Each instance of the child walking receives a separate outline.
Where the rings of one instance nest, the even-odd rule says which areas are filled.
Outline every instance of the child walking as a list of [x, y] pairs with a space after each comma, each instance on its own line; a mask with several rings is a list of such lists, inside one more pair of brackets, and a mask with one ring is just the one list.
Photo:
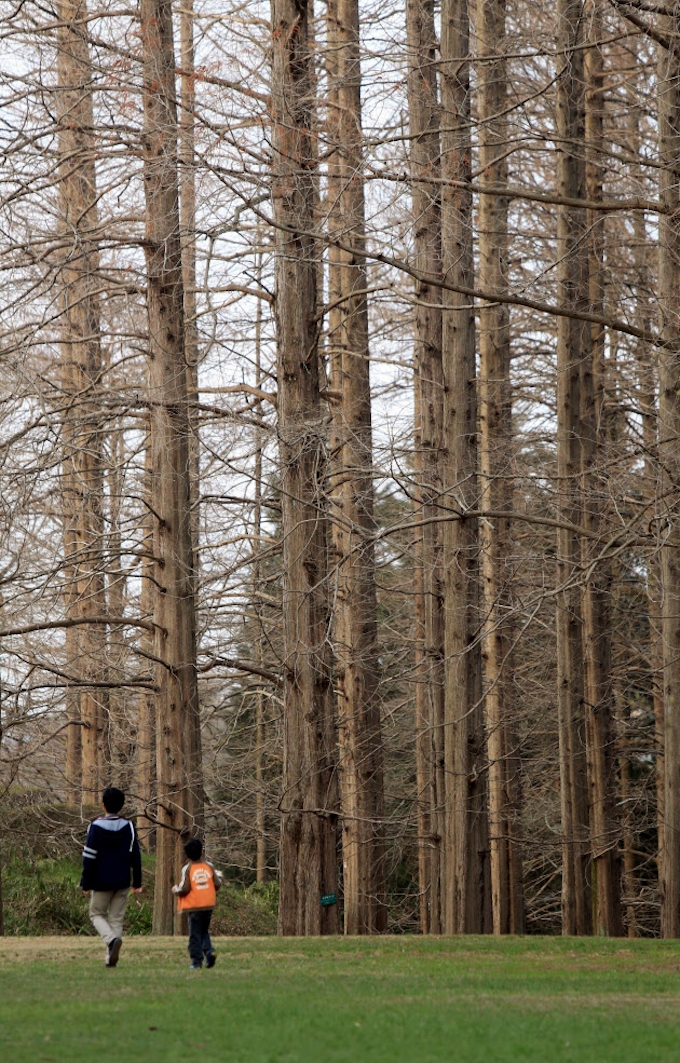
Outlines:
[[190, 969], [201, 969], [204, 956], [207, 968], [215, 967], [216, 955], [212, 947], [209, 930], [212, 913], [216, 902], [216, 893], [220, 888], [221, 884], [219, 875], [208, 861], [202, 859], [203, 846], [199, 839], [193, 838], [186, 842], [184, 849], [188, 862], [183, 867], [179, 884], [173, 887], [173, 892], [178, 895], [178, 909], [188, 913], [189, 927], [189, 936], [188, 949], [191, 960]]
[[132, 875], [132, 893], [142, 893], [142, 872], [140, 850], [134, 824], [119, 815], [125, 801], [125, 794], [117, 788], [109, 787], [102, 793], [103, 815], [93, 820], [89, 827], [83, 854], [83, 866], [81, 889], [90, 896], [90, 918], [95, 928], [107, 946], [105, 964], [108, 969], [116, 967], [122, 946], [123, 922]]

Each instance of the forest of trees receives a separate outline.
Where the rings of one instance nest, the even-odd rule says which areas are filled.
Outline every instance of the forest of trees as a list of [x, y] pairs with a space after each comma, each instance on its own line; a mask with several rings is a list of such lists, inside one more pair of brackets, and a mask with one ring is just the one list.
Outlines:
[[284, 0], [138, 0], [0, 0], [0, 854], [4, 807], [61, 806], [84, 824], [107, 784], [122, 785], [155, 868], [154, 932], [174, 932], [171, 886], [188, 833], [201, 834], [235, 883], [278, 882], [280, 933], [550, 933], [680, 937], [680, 1], [668, 0]]

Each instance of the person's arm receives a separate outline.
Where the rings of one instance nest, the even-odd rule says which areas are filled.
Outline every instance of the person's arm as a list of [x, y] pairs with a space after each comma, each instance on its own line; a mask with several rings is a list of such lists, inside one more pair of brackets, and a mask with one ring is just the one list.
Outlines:
[[94, 825], [90, 824], [82, 856], [82, 871], [80, 887], [84, 892], [88, 892], [94, 888], [97, 856], [97, 850], [94, 846], [95, 839], [94, 834]]
[[204, 861], [210, 869], [212, 874], [213, 883], [216, 893], [221, 888], [222, 882], [222, 874], [220, 871], [216, 870], [211, 861], [206, 859]]
[[190, 864], [188, 863], [182, 868], [182, 872], [179, 884], [172, 887], [173, 894], [184, 896], [190, 892], [191, 888], [191, 883], [189, 875]]
[[142, 885], [142, 875], [141, 854], [136, 830], [132, 822], [130, 825], [133, 839], [130, 852], [130, 860], [132, 872], [132, 886], [133, 892], [141, 891]]

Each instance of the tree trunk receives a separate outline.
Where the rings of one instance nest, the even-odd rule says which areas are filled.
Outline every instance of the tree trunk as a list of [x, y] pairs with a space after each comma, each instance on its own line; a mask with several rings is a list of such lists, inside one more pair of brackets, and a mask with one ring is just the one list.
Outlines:
[[386, 930], [382, 748], [378, 686], [377, 606], [375, 581], [371, 407], [369, 368], [367, 274], [362, 252], [365, 247], [364, 193], [361, 120], [361, 80], [358, 0], [335, 0], [329, 7], [327, 48], [333, 56], [329, 103], [329, 130], [334, 152], [334, 189], [337, 199], [331, 218], [341, 226], [337, 236], [360, 254], [337, 250], [329, 266], [336, 274], [331, 285], [341, 300], [334, 313], [334, 333], [330, 336], [333, 370], [332, 389], [342, 396], [332, 404], [333, 429], [332, 482], [334, 560], [336, 576], [334, 630], [338, 700], [339, 772], [342, 818], [344, 919], [346, 934], [380, 932]]
[[[0, 936], [4, 936], [4, 901], [2, 873], [3, 863], [4, 835], [0, 829]], [[2, 724], [2, 703], [3, 691], [0, 687], [0, 746], [1, 748], [4, 731]]]
[[[647, 593], [649, 628], [649, 655], [655, 726], [655, 762], [656, 790], [657, 862], [659, 882], [663, 882], [663, 870], [665, 803], [664, 737], [663, 646], [661, 611], [662, 596], [659, 557], [656, 553], [647, 561]], [[657, 406], [658, 383], [655, 352], [641, 340], [636, 346], [635, 353], [637, 365], [637, 397], [642, 425], [643, 469], [645, 500], [652, 512], [656, 507], [655, 500], [662, 486], [658, 479], [659, 464], [658, 443]], [[636, 212], [633, 219], [637, 287], [639, 292], [650, 292], [649, 266], [646, 258], [649, 246], [642, 212]], [[652, 315], [649, 299], [638, 298], [637, 319], [641, 327], [649, 329]]]
[[[421, 928], [424, 933], [442, 933], [441, 888], [443, 840], [444, 770], [444, 638], [442, 548], [442, 526], [434, 520], [417, 530], [417, 605], [419, 629], [416, 686], [416, 763], [419, 815], [419, 885], [421, 901]], [[410, 153], [410, 166], [414, 183], [411, 190], [414, 233], [414, 267], [421, 273], [436, 278], [441, 275], [441, 207], [438, 180], [440, 169], [439, 107], [436, 77], [436, 37], [433, 0], [406, 0]], [[417, 479], [416, 520], [430, 521], [439, 511], [437, 506], [441, 489], [440, 461], [443, 448], [443, 397], [441, 288], [420, 280], [415, 287], [416, 301], [414, 329], [415, 393], [415, 455]]]
[[[64, 447], [63, 474], [66, 611], [69, 620], [105, 613], [103, 568], [102, 473], [102, 432], [98, 401], [102, 364], [97, 286], [99, 259], [97, 239], [98, 224], [93, 111], [87, 13], [84, 0], [60, 0], [57, 67], [59, 87], [59, 196], [63, 245], [63, 261], [60, 273], [61, 291], [62, 365], [65, 410], [63, 435]], [[104, 731], [107, 723], [102, 688], [81, 686], [80, 691], [68, 693], [70, 722], [67, 750], [67, 799], [75, 804], [77, 794], [88, 803], [97, 803], [102, 780]], [[102, 679], [106, 650], [106, 628], [93, 624], [73, 628], [66, 638], [67, 669], [81, 684]]]
[[[425, 650], [425, 619], [424, 560], [422, 527], [415, 527], [413, 540], [414, 576], [414, 620], [415, 744], [417, 829], [418, 847], [419, 923], [421, 934], [431, 933], [431, 896], [430, 873], [432, 861], [431, 821], [432, 765], [430, 754], [431, 730], [427, 708], [427, 676]], [[419, 382], [416, 375], [414, 379], [414, 468], [417, 480], [413, 503], [415, 520], [419, 519], [423, 500], [419, 486], [422, 482], [423, 465], [420, 452], [421, 435], [419, 418], [420, 402]]]
[[680, 938], [680, 621], [680, 525], [677, 512], [678, 491], [680, 487], [680, 450], [677, 443], [680, 429], [680, 16], [661, 18], [668, 33], [669, 48], [661, 54], [659, 66], [659, 122], [660, 194], [666, 213], [659, 216], [659, 294], [661, 335], [666, 345], [660, 352], [659, 443], [664, 525], [661, 558], [664, 722], [664, 758], [665, 792], [664, 850], [662, 863], [661, 922], [662, 935], [667, 938]]
[[635, 852], [636, 848], [636, 834], [633, 823], [632, 791], [630, 786], [631, 774], [631, 762], [629, 740], [625, 733], [625, 723], [628, 709], [622, 689], [617, 683], [616, 704], [620, 732], [619, 749], [619, 756], [621, 815], [623, 878], [623, 908], [625, 908], [625, 925], [628, 938], [634, 938], [638, 936], [635, 904], [637, 893]]
[[336, 833], [337, 813], [333, 766], [333, 740], [327, 573], [327, 520], [324, 502], [326, 465], [325, 434], [319, 389], [316, 242], [313, 233], [315, 206], [315, 157], [311, 134], [313, 117], [313, 72], [309, 41], [309, 9], [306, 0], [272, 0], [272, 197], [276, 236], [276, 315], [280, 475], [282, 503], [283, 559], [284, 705], [283, 772], [279, 929], [285, 935], [337, 932], [337, 904], [321, 905], [321, 897], [336, 892]]
[[[75, 567], [74, 562], [77, 544], [74, 503], [75, 493], [71, 459], [67, 457], [71, 449], [71, 436], [64, 422], [63, 433], [64, 459], [62, 463], [62, 483], [63, 545], [65, 562], [63, 569], [65, 613], [68, 620], [77, 617], [77, 596], [75, 584]], [[67, 805], [74, 807], [84, 801], [83, 789], [81, 695], [79, 687], [72, 687], [66, 691], [66, 712], [68, 727], [66, 739], [65, 800]], [[66, 630], [64, 644], [66, 662], [79, 661], [79, 634], [77, 626]], [[70, 389], [68, 368], [64, 367], [62, 388], [65, 393]], [[62, 357], [70, 360], [70, 346], [65, 340], [61, 345]]]
[[[264, 443], [262, 429], [260, 425], [262, 418], [262, 403], [258, 400], [254, 406], [254, 415], [258, 422], [255, 432], [255, 453], [253, 535], [255, 558], [253, 568], [253, 584], [255, 608], [257, 616], [257, 631], [255, 653], [256, 666], [264, 668], [263, 649], [264, 636], [262, 612], [262, 568], [260, 559], [262, 548], [261, 536], [262, 530], [262, 467]], [[266, 739], [265, 696], [259, 683], [256, 699], [256, 882], [264, 883], [268, 880], [265, 794], [265, 759]], [[255, 333], [255, 386], [259, 390], [262, 385], [261, 344], [262, 322], [262, 300], [257, 299]], [[262, 250], [257, 253], [257, 284], [261, 286], [262, 274]]]
[[[144, 68], [144, 172], [146, 203], [147, 295], [149, 335], [151, 423], [152, 498], [156, 592], [154, 596], [155, 654], [163, 663], [157, 666], [156, 753], [158, 820], [154, 933], [173, 933], [174, 919], [171, 885], [180, 865], [179, 833], [188, 827], [193, 828], [186, 739], [198, 710], [195, 633], [194, 579], [191, 531], [191, 496], [189, 470], [189, 434], [178, 192], [177, 147], [178, 130], [175, 97], [172, 10], [169, 0], [141, 0], [141, 21]], [[192, 778], [199, 765], [191, 764]]]
[[[462, 518], [444, 524], [446, 686], [445, 691], [445, 756], [446, 790], [444, 925], [445, 933], [477, 933], [491, 930], [486, 771], [481, 679], [479, 584], [479, 531], [477, 518], [464, 515], [467, 509], [479, 509], [477, 478], [477, 402], [474, 317], [470, 299], [449, 291], [443, 291], [443, 353], [445, 458], [442, 475], [447, 508], [462, 512]], [[469, 53], [469, 23], [467, 0], [442, 0], [441, 75], [442, 114], [447, 115], [442, 130], [442, 266], [444, 275], [457, 285], [473, 288], [473, 238], [472, 193], [467, 186], [471, 176]]]
[[[126, 593], [126, 579], [122, 558], [121, 508], [125, 488], [124, 481], [124, 458], [122, 426], [117, 425], [114, 419], [109, 435], [106, 474], [108, 511], [107, 516], [108, 530], [106, 548], [107, 565], [106, 586], [107, 616], [124, 616]], [[106, 785], [116, 785], [128, 791], [131, 780], [128, 774], [128, 766], [131, 749], [131, 738], [126, 710], [126, 695], [123, 689], [113, 687], [107, 694], [108, 719], [106, 760], [108, 764], [108, 772], [102, 781]], [[108, 650], [108, 669], [111, 679], [117, 682], [123, 680], [126, 673], [126, 651], [122, 629], [114, 630], [110, 634]]]
[[[196, 411], [198, 400], [198, 362], [199, 354], [196, 309], [195, 126], [194, 16], [193, 0], [182, 0], [180, 11], [180, 57], [181, 61], [179, 138], [180, 214], [185, 350], [188, 401], [190, 522], [195, 602], [199, 591], [199, 507], [200, 485], [199, 441]], [[197, 699], [196, 710], [190, 714], [185, 737], [189, 795], [189, 811], [194, 832], [203, 832], [204, 803], [200, 712]]]
[[[662, 677], [663, 646], [661, 632], [661, 602], [659, 557], [657, 551], [647, 560], [647, 601], [649, 628], [650, 693], [654, 710], [655, 730], [654, 754], [655, 758], [657, 853], [657, 866], [659, 885], [664, 880], [662, 871], [664, 811], [664, 723]], [[658, 386], [656, 350], [640, 339], [634, 347], [636, 367], [636, 400], [642, 426], [643, 478], [644, 499], [650, 513], [655, 512], [659, 483], [657, 407]], [[639, 327], [649, 332], [653, 325], [651, 266], [652, 245], [647, 236], [645, 214], [637, 210], [632, 216], [634, 277], [636, 296], [635, 317]], [[624, 893], [627, 899], [635, 896], [635, 834], [628, 826], [631, 816], [623, 791], [624, 777], [630, 777], [630, 755], [624, 731], [620, 756], [622, 781]], [[632, 154], [641, 155], [641, 126], [645, 104], [642, 99], [628, 108], [629, 147]], [[629, 936], [637, 936], [635, 908], [627, 900], [626, 915]], [[630, 710], [629, 705], [625, 716], [627, 724]]]
[[[489, 763], [489, 833], [493, 929], [496, 934], [523, 933], [525, 924], [521, 857], [517, 835], [519, 812], [519, 778], [515, 750], [513, 684], [510, 656], [512, 641], [512, 607], [508, 559], [512, 554], [510, 521], [505, 517], [485, 519], [482, 528], [485, 621], [484, 625], [485, 707]], [[512, 409], [511, 404], [509, 306], [498, 303], [480, 306], [479, 348], [480, 354], [481, 499], [484, 510], [506, 512], [512, 509]], [[480, 185], [504, 185], [508, 179], [504, 156], [507, 149], [507, 81], [505, 57], [505, 0], [479, 0], [477, 7], [477, 48]], [[508, 214], [506, 197], [481, 194], [479, 201], [479, 286], [488, 290], [507, 293]]]
[[[576, 532], [561, 527], [557, 534], [557, 646], [558, 712], [563, 862], [562, 873], [562, 921], [564, 934], [586, 934], [591, 932], [592, 920], [588, 874], [588, 822], [586, 761], [583, 710], [582, 628], [577, 577], [581, 549]], [[585, 170], [583, 156], [578, 147], [584, 140], [583, 0], [558, 0], [557, 134], [558, 138], [558, 190], [560, 197], [585, 199]], [[580, 364], [588, 348], [588, 326], [578, 320], [558, 318], [557, 365], [557, 463], [559, 520], [576, 526], [580, 523], [579, 477], [580, 473]], [[558, 297], [561, 307], [582, 311], [588, 307], [589, 293], [585, 210], [568, 206], [558, 206]]]
[[[157, 815], [156, 800], [156, 741], [155, 726], [156, 720], [155, 705], [156, 697], [151, 691], [142, 689], [139, 694], [135, 770], [138, 817], [137, 824], [141, 843], [147, 850], [155, 848], [155, 831], [150, 827]], [[155, 564], [153, 555], [154, 547], [154, 520], [152, 508], [152, 459], [150, 433], [150, 423], [148, 421], [145, 450], [144, 490], [145, 508], [142, 526], [142, 546], [144, 554], [141, 579], [140, 609], [143, 620], [153, 619], [155, 588], [154, 580]], [[139, 638], [141, 655], [153, 654], [155, 636], [148, 630], [144, 630]]]
[[[612, 578], [609, 561], [593, 563], [592, 552], [600, 549], [597, 541], [582, 537], [582, 559], [586, 575], [583, 591], [583, 640], [585, 729], [587, 752], [594, 932], [599, 935], [622, 936], [620, 830], [617, 820], [612, 717], [613, 695], [611, 676], [611, 622], [609, 606]], [[593, 535], [606, 532], [602, 514], [607, 504], [607, 492], [600, 469], [606, 443], [604, 328], [591, 324], [581, 365], [580, 393], [582, 496], [582, 526]], [[601, 46], [602, 24], [600, 0], [588, 0], [586, 14], [591, 45], [585, 52], [585, 124], [586, 146], [585, 184], [588, 201], [601, 201], [604, 177], [602, 164], [604, 92], [603, 62]], [[587, 213], [589, 306], [592, 312], [604, 314], [604, 213], [592, 210]]]

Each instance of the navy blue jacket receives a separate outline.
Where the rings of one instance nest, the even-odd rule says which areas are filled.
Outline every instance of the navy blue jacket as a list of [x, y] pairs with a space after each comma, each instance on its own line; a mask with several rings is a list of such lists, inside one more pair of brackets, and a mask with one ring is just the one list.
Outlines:
[[129, 888], [131, 871], [133, 888], [141, 888], [141, 856], [136, 832], [134, 826], [130, 821], [116, 815], [109, 814], [96, 818], [90, 825], [83, 853], [83, 870], [81, 880], [81, 890], [112, 891]]

